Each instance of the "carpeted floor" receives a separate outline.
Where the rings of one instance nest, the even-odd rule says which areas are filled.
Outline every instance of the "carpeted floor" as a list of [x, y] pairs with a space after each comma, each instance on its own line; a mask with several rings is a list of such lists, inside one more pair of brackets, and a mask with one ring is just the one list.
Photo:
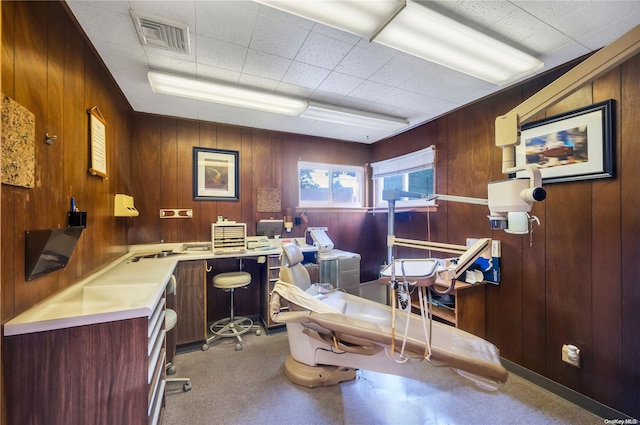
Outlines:
[[428, 367], [423, 363], [406, 366], [414, 369], [411, 379], [359, 370], [356, 380], [329, 387], [308, 389], [289, 382], [283, 374], [282, 365], [289, 351], [286, 331], [269, 335], [256, 336], [252, 334], [246, 336], [243, 350], [236, 352], [233, 341], [228, 339], [217, 342], [207, 351], [195, 351], [178, 354], [173, 360], [178, 370], [177, 376], [189, 376], [192, 380], [192, 390], [183, 393], [179, 384], [168, 389], [164, 424], [169, 425], [293, 425], [332, 424], [363, 425], [460, 424], [603, 424], [602, 419], [513, 374], [499, 392], [485, 392], [477, 389], [465, 379], [448, 369]]

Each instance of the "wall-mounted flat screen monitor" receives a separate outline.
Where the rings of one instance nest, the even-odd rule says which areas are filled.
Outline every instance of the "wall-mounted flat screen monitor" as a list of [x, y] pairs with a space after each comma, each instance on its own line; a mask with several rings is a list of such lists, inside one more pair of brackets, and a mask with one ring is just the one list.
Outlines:
[[283, 220], [265, 219], [258, 221], [256, 225], [256, 236], [266, 236], [271, 238], [282, 235], [284, 226]]
[[67, 265], [71, 255], [84, 228], [83, 226], [55, 229], [33, 230], [25, 230], [25, 280], [30, 281], [44, 275], [63, 268]]

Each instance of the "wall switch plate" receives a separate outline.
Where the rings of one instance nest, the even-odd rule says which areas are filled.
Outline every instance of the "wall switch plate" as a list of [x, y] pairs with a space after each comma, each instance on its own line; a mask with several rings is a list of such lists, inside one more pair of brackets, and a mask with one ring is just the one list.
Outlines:
[[563, 362], [567, 363], [575, 367], [580, 368], [580, 349], [573, 345], [569, 344], [569, 345], [565, 344], [562, 348], [562, 358]]

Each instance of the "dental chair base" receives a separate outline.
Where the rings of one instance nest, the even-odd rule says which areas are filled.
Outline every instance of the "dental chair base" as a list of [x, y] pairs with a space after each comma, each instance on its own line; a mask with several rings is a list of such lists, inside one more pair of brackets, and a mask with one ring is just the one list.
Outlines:
[[338, 384], [347, 381], [355, 380], [356, 376], [356, 369], [346, 367], [322, 365], [312, 366], [297, 361], [290, 355], [285, 359], [284, 368], [284, 373], [287, 378], [295, 384], [309, 388], [329, 386]]

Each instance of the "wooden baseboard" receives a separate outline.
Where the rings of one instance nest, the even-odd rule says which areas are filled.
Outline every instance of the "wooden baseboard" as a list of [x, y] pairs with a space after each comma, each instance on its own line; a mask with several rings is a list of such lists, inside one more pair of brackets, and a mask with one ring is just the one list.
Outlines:
[[567, 387], [511, 361], [501, 358], [502, 363], [509, 372], [513, 373], [530, 382], [541, 387], [566, 400], [604, 419], [633, 420], [630, 416], [616, 410]]

